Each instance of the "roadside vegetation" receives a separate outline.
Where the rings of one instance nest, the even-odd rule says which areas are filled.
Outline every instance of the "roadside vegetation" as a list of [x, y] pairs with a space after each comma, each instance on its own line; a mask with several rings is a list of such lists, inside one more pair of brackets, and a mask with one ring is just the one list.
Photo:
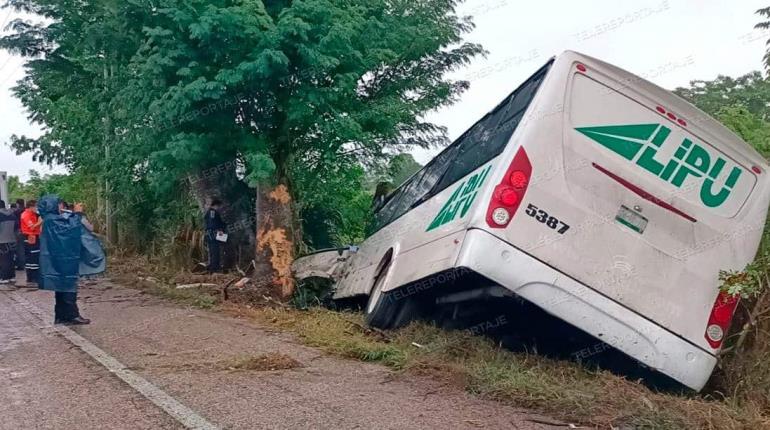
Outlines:
[[[0, 38], [0, 48], [27, 57], [26, 75], [14, 89], [35, 122], [47, 131], [40, 137], [13, 136], [9, 143], [18, 153], [30, 153], [43, 162], [60, 162], [70, 170], [69, 175], [33, 175], [25, 182], [10, 178], [12, 199], [56, 193], [69, 201], [85, 201], [91, 221], [112, 243], [114, 281], [191, 306], [221, 311], [293, 332], [301, 341], [339, 356], [383, 364], [400, 374], [421, 373], [441, 378], [479, 396], [537, 410], [564, 421], [597, 427], [753, 429], [770, 428], [770, 229], [766, 224], [757, 260], [742, 272], [724, 272], [724, 289], [743, 296], [719, 366], [706, 390], [701, 395], [660, 393], [607, 372], [588, 369], [575, 363], [507, 351], [483, 337], [417, 323], [393, 332], [366, 329], [360, 314], [322, 309], [313, 295], [299, 290], [290, 306], [284, 270], [270, 265], [310, 250], [359, 242], [364, 238], [373, 195], [394, 188], [420, 167], [407, 152], [415, 148], [434, 148], [446, 144], [446, 129], [424, 121], [425, 114], [454, 102], [470, 84], [445, 77], [484, 53], [482, 47], [462, 40], [474, 25], [454, 12], [458, 1], [394, 2], [368, 0], [355, 9], [337, 0], [255, 2], [214, 1], [162, 2], [166, 7], [149, 9], [136, 2], [66, 2], [47, 0], [9, 1], [4, 4], [28, 15], [10, 23], [10, 32]], [[736, 77], [721, 76], [711, 81], [695, 81], [675, 92], [724, 123], [770, 160], [770, 80], [763, 71]], [[233, 226], [226, 262], [234, 275], [209, 277], [193, 274], [190, 266], [204, 257], [200, 210], [213, 195], [226, 200], [226, 219]], [[226, 302], [221, 286], [245, 274], [279, 285], [256, 284], [234, 291]], [[293, 365], [274, 357], [245, 357], [234, 369]], [[393, 3], [414, 20], [391, 20], [386, 12]], [[770, 28], [770, 7], [759, 11], [761, 29]], [[221, 287], [176, 288], [201, 279]], [[255, 214], [257, 204], [270, 206], [270, 219]], [[27, 20], [29, 14], [42, 15], [44, 20]]]
[[91, 195], [100, 197], [93, 210], [111, 216], [102, 229], [116, 245], [133, 247], [140, 253], [154, 252], [154, 243], [199, 240], [187, 228], [190, 219], [214, 197], [224, 202], [223, 216], [230, 226], [225, 263], [230, 266], [252, 264], [265, 281], [275, 283], [287, 297], [294, 286], [288, 265], [303, 246], [302, 227], [304, 218], [318, 215], [317, 222], [337, 224], [343, 228], [331, 230], [336, 239], [359, 239], [369, 202], [366, 176], [397, 155], [414, 149], [435, 147], [446, 142], [446, 128], [425, 120], [430, 112], [453, 103], [470, 85], [450, 75], [485, 53], [481, 46], [463, 39], [474, 27], [472, 19], [456, 14], [457, 0], [403, 1], [292, 0], [260, 1], [220, 0], [168, 0], [153, 5], [140, 1], [97, 1], [7, 0], [0, 3], [18, 13], [0, 38], [0, 48], [26, 59], [25, 75], [12, 90], [44, 133], [39, 136], [12, 136], [9, 143], [17, 152], [31, 153], [39, 161], [60, 163], [92, 184]]
[[[755, 260], [741, 272], [723, 272], [721, 278], [723, 290], [742, 297], [719, 363], [708, 388], [716, 393], [727, 397], [737, 404], [756, 404], [765, 415], [770, 414], [770, 222], [766, 221], [761, 242]], [[721, 122], [731, 129], [766, 158], [770, 159], [770, 80], [762, 72], [755, 72], [735, 78], [721, 76], [712, 81], [692, 81], [690, 87], [675, 90], [678, 94]], [[766, 18], [770, 19], [770, 7], [759, 12]], [[758, 25], [758, 28], [768, 28], [770, 21]], [[767, 61], [770, 69], [770, 56], [765, 56]]]
[[[223, 301], [222, 286], [234, 277], [185, 274], [158, 265], [142, 257], [125, 256], [111, 261], [112, 277], [115, 281], [182, 304], [220, 312], [292, 333], [303, 343], [340, 357], [385, 365], [394, 371], [394, 377], [427, 376], [486, 399], [491, 399], [518, 407], [527, 407], [569, 424], [602, 428], [664, 429], [750, 429], [770, 428], [770, 420], [766, 374], [764, 360], [754, 362], [754, 368], [748, 369], [736, 365], [720, 371], [720, 378], [735, 377], [743, 381], [732, 391], [710, 388], [699, 394], [657, 392], [638, 381], [629, 380], [607, 371], [588, 368], [576, 362], [550, 359], [535, 353], [516, 353], [502, 348], [493, 341], [471, 330], [448, 331], [420, 321], [398, 330], [383, 331], [367, 327], [360, 312], [336, 311], [317, 306], [302, 310], [271, 297], [270, 290], [234, 292], [229, 301]], [[178, 290], [178, 284], [192, 281], [214, 283], [216, 287]], [[247, 358], [231, 366], [237, 369], [259, 365], [264, 358]]]

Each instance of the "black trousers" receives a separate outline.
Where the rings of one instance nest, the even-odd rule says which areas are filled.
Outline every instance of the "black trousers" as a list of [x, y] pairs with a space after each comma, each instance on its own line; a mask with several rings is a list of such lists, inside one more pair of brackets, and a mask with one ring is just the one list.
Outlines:
[[16, 252], [16, 256], [15, 262], [16, 266], [16, 270], [25, 270], [25, 251], [24, 244], [25, 240], [24, 235], [18, 233], [17, 237]]
[[55, 315], [55, 322], [65, 322], [70, 321], [80, 316], [77, 304], [77, 292], [55, 292], [55, 307], [54, 311]]
[[16, 243], [2, 243], [0, 246], [0, 280], [9, 280], [15, 278], [14, 260], [16, 251]]
[[40, 256], [39, 241], [36, 237], [35, 243], [31, 244], [26, 241], [24, 242], [25, 260], [25, 267], [27, 280], [27, 284], [39, 282], [39, 254]]
[[207, 232], [206, 236], [206, 240], [208, 249], [208, 272], [210, 273], [217, 272], [221, 271], [220, 254], [221, 256], [220, 242], [216, 240], [216, 233]]

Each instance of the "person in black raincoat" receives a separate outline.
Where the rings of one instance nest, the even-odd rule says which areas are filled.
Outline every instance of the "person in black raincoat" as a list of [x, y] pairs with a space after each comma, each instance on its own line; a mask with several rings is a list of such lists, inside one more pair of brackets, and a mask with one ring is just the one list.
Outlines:
[[15, 233], [16, 221], [14, 211], [7, 208], [4, 201], [0, 199], [0, 284], [6, 284], [15, 281], [14, 258], [16, 251], [16, 242]]
[[77, 304], [77, 292], [79, 276], [104, 272], [104, 254], [98, 241], [82, 226], [82, 204], [76, 204], [73, 211], [67, 211], [62, 201], [56, 196], [49, 195], [42, 198], [38, 203], [38, 211], [43, 220], [43, 226], [40, 238], [40, 263], [39, 284], [41, 289], [55, 292], [55, 324], [87, 324], [91, 321], [81, 316]]
[[222, 202], [218, 199], [214, 198], [204, 216], [205, 237], [209, 255], [209, 262], [207, 268], [209, 273], [214, 273], [222, 271], [220, 260], [221, 256], [221, 249], [219, 240], [217, 239], [217, 235], [225, 232], [227, 227], [222, 218], [221, 213]]

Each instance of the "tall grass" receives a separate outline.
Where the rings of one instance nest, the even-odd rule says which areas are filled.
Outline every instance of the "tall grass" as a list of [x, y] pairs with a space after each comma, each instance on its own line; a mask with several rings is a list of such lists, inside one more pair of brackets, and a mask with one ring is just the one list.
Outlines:
[[314, 308], [305, 312], [284, 308], [249, 308], [229, 306], [224, 309], [229, 313], [279, 327], [294, 333], [305, 343], [339, 356], [383, 364], [399, 372], [404, 377], [411, 375], [429, 375], [432, 379], [441, 378], [478, 396], [521, 407], [532, 408], [567, 422], [606, 428], [623, 426], [644, 429], [751, 429], [770, 428], [770, 416], [761, 404], [748, 399], [718, 398], [708, 396], [665, 394], [652, 391], [636, 381], [630, 381], [605, 371], [589, 370], [575, 363], [554, 360], [531, 354], [514, 353], [501, 348], [489, 340], [458, 331], [451, 332], [423, 323], [415, 323], [402, 329], [385, 333], [367, 328], [360, 314]]

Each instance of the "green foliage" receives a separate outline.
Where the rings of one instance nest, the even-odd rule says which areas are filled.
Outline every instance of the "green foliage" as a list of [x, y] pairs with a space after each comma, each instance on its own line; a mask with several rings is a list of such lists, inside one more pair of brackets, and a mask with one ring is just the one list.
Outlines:
[[301, 202], [300, 210], [302, 225], [306, 243], [314, 249], [342, 246], [363, 241], [371, 213], [372, 194], [366, 188], [366, 175], [364, 169], [356, 164], [348, 166], [339, 166], [328, 174], [318, 176], [301, 172], [294, 172], [296, 188], [300, 191], [298, 197]]
[[10, 200], [13, 201], [20, 198], [27, 200], [34, 198], [32, 194], [28, 191], [23, 182], [22, 183], [18, 176], [9, 175], [7, 179], [8, 191]]
[[420, 170], [423, 166], [417, 162], [411, 154], [405, 153], [400, 153], [391, 157], [388, 161], [382, 172], [376, 175], [378, 182], [390, 182], [395, 189], [402, 184], [415, 173]]
[[762, 119], [755, 114], [751, 113], [748, 109], [742, 106], [729, 106], [721, 109], [716, 115], [718, 120], [737, 134], [744, 140], [755, 148], [761, 154], [767, 159], [770, 159], [770, 121]]
[[691, 82], [689, 88], [677, 88], [675, 92], [731, 129], [764, 156], [770, 159], [770, 104], [766, 101], [770, 100], [770, 78], [764, 77], [761, 72], [756, 71], [737, 78], [721, 76], [712, 81], [695, 80]]
[[[721, 76], [712, 81], [691, 81], [691, 88], [678, 88], [675, 92], [711, 115], [733, 131], [766, 158], [770, 159], [770, 106], [767, 102], [770, 98], [770, 79], [763, 77], [761, 72], [753, 72], [738, 78]], [[770, 255], [767, 248], [770, 244], [768, 228], [765, 228], [757, 259], [742, 272], [724, 271], [719, 274], [722, 285], [722, 290], [731, 294], [739, 294], [745, 298], [756, 297], [765, 286], [761, 281], [761, 275], [767, 266], [767, 259], [762, 256]]]
[[16, 177], [11, 177], [9, 192], [12, 200], [22, 198], [26, 200], [37, 199], [44, 195], [55, 194], [64, 200], [71, 203], [77, 202], [84, 203], [90, 221], [99, 229], [101, 225], [99, 221], [99, 202], [97, 197], [98, 182], [93, 178], [81, 173], [65, 174], [52, 174], [42, 175], [34, 170], [29, 170], [29, 178], [26, 182], [22, 182]]
[[745, 271], [720, 271], [719, 279], [722, 283], [721, 290], [732, 296], [740, 295], [743, 299], [755, 298], [760, 295], [765, 286], [762, 282], [762, 278], [764, 273], [759, 262], [754, 262], [746, 267]]
[[[766, 222], [756, 259], [742, 271], [720, 271], [721, 290], [731, 294], [738, 294], [744, 299], [728, 338], [733, 342], [725, 352], [713, 382], [721, 392], [730, 392], [735, 403], [742, 406], [755, 405], [766, 411], [770, 401], [770, 368], [766, 364], [770, 343], [767, 338], [769, 321], [766, 316], [769, 312], [767, 282], [770, 271], [770, 220]], [[690, 88], [678, 88], [676, 92], [727, 126], [765, 157], [770, 159], [770, 79], [763, 76], [761, 72], [754, 72], [737, 78], [721, 76], [712, 81], [693, 81]], [[764, 16], [770, 18], [770, 7], [761, 11]], [[757, 28], [770, 28], [769, 20]]]
[[[482, 49], [461, 41], [461, 35], [472, 28], [471, 23], [454, 15], [455, 0], [412, 2], [324, 0], [289, 2], [266, 9], [261, 1], [164, 1], [151, 10], [139, 2], [88, 2], [84, 5], [65, 2], [17, 0], [8, 4], [19, 9], [31, 9], [53, 21], [52, 25], [28, 25], [17, 20], [12, 27], [15, 33], [2, 39], [1, 46], [24, 55], [43, 53], [45, 58], [30, 60], [27, 76], [16, 91], [37, 120], [52, 130], [39, 139], [18, 138], [13, 142], [18, 151], [34, 150], [40, 159], [97, 166], [106, 146], [113, 144], [111, 157], [120, 158], [123, 172], [151, 175], [150, 183], [166, 183], [192, 171], [242, 156], [250, 179], [288, 174], [290, 162], [317, 169], [366, 156], [377, 157], [388, 144], [428, 146], [443, 137], [443, 129], [420, 120], [421, 114], [452, 102], [468, 83], [445, 80], [444, 74], [465, 64]], [[81, 33], [93, 37], [82, 42]], [[269, 155], [275, 166], [265, 161]]]
[[93, 179], [81, 174], [62, 174], [40, 175], [36, 170], [30, 170], [29, 174], [30, 178], [26, 182], [22, 182], [16, 177], [10, 177], [15, 180], [10, 181], [9, 194], [15, 198], [34, 199], [38, 199], [42, 196], [48, 194], [55, 194], [69, 202], [75, 202], [96, 203], [96, 184]]
[[299, 208], [306, 243], [313, 249], [318, 249], [348, 245], [362, 242], [366, 235], [366, 227], [370, 224], [375, 187], [381, 182], [399, 185], [423, 167], [416, 162], [411, 154], [396, 154], [379, 163], [368, 171], [357, 164], [339, 166], [323, 175], [316, 175], [301, 171], [293, 172], [299, 199], [302, 203]]
[[[454, 102], [469, 82], [446, 79], [447, 73], [456, 70], [484, 51], [479, 45], [462, 42], [462, 36], [473, 28], [471, 21], [454, 14], [458, 0], [304, 0], [300, 1], [222, 0], [137, 0], [117, 1], [7, 0], [5, 6], [44, 17], [39, 23], [13, 20], [10, 33], [0, 39], [0, 47], [28, 58], [25, 76], [13, 90], [30, 113], [30, 118], [47, 131], [38, 138], [14, 136], [11, 143], [17, 152], [32, 152], [38, 161], [63, 163], [68, 167], [110, 184], [109, 194], [113, 201], [152, 201], [161, 206], [179, 199], [190, 187], [182, 178], [237, 160], [242, 179], [253, 186], [260, 182], [284, 182], [301, 207], [336, 213], [333, 241], [360, 239], [368, 201], [360, 185], [361, 167], [386, 156], [386, 150], [443, 144], [446, 130], [423, 120], [427, 112]], [[343, 197], [323, 195], [341, 192]]]
[[320, 278], [308, 278], [299, 282], [292, 298], [291, 305], [301, 310], [308, 310], [312, 307], [326, 306], [332, 303], [331, 299], [333, 291], [333, 286], [331, 280]]
[[696, 80], [691, 81], [688, 88], [677, 88], [674, 92], [692, 103], [710, 115], [717, 116], [722, 109], [732, 107], [742, 107], [759, 119], [770, 122], [770, 106], [767, 102], [770, 98], [770, 79], [763, 76], [761, 72], [755, 71], [736, 78], [725, 76], [719, 76], [712, 81]]

